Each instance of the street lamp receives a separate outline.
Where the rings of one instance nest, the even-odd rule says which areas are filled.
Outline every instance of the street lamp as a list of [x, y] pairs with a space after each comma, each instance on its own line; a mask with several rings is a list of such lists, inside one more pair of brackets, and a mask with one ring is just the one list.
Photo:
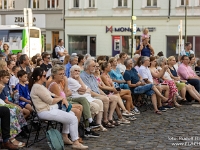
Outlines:
[[185, 0], [185, 43], [187, 43], [187, 0]]

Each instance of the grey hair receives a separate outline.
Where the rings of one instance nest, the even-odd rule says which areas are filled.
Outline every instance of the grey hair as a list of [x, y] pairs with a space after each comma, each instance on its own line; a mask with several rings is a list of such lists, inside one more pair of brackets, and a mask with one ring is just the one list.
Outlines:
[[138, 54], [136, 54], [132, 57], [135, 58], [139, 58], [141, 56]]
[[71, 62], [76, 58], [78, 58], [78, 56], [74, 55], [70, 57], [69, 61]]
[[149, 59], [150, 58], [146, 56], [142, 56], [141, 59], [141, 64], [144, 64], [145, 61]]
[[72, 72], [76, 69], [79, 69], [80, 71], [80, 67], [77, 65], [73, 65], [70, 70], [70, 72]]
[[84, 58], [86, 59], [84, 60], [86, 60], [92, 56], [90, 54], [86, 54]]
[[52, 67], [51, 72], [52, 77], [53, 76], [57, 74], [59, 70], [60, 71], [65, 70], [65, 67], [62, 65], [56, 64]]
[[129, 64], [129, 60], [133, 60], [130, 58], [129, 58], [124, 61], [124, 65], [127, 67], [130, 63]]
[[88, 68], [88, 67], [92, 61], [95, 61], [92, 59], [87, 59], [84, 64], [84, 70], [87, 70]]
[[164, 56], [162, 56], [158, 58], [157, 61], [157, 65], [160, 66], [161, 66], [165, 58], [166, 60], [166, 57]]

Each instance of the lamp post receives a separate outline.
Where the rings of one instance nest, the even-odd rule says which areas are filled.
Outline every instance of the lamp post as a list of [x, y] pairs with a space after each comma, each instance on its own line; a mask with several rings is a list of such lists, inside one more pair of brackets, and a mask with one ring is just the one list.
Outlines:
[[187, 0], [185, 0], [185, 44], [187, 41]]
[[134, 37], [133, 32], [133, 22], [134, 18], [133, 18], [134, 4], [134, 0], [132, 0], [132, 7], [131, 20], [131, 30], [132, 28], [131, 33], [131, 57], [132, 59], [133, 51], [133, 41]]

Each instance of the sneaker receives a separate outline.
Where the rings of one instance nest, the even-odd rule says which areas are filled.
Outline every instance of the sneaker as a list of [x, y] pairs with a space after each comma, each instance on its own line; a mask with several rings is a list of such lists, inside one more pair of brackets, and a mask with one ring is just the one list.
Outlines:
[[133, 115], [130, 111], [130, 113], [127, 111], [123, 111], [122, 114], [124, 116], [134, 116], [134, 113]]
[[139, 114], [140, 114], [140, 112], [137, 107], [134, 107], [133, 111], [132, 109], [132, 113], [136, 115]]
[[135, 116], [133, 116], [125, 118], [130, 121], [133, 121], [137, 119]]
[[93, 121], [90, 123], [89, 124], [90, 129], [96, 128], [100, 126], [100, 124], [97, 124]]
[[160, 107], [157, 109], [163, 112], [166, 112], [166, 109], [163, 107]]
[[129, 121], [124, 118], [120, 119], [118, 119], [118, 122], [121, 124], [130, 124], [130, 121]]
[[161, 106], [163, 107], [167, 110], [168, 109], [172, 109], [176, 108], [169, 105], [165, 105], [167, 106]]
[[183, 105], [192, 105], [192, 103], [187, 101], [188, 100], [183, 100], [185, 101], [180, 101], [180, 104]]
[[95, 131], [87, 131], [86, 129], [85, 133], [85, 137], [91, 138], [89, 137], [91, 137], [95, 138], [101, 136], [99, 134], [94, 132]]

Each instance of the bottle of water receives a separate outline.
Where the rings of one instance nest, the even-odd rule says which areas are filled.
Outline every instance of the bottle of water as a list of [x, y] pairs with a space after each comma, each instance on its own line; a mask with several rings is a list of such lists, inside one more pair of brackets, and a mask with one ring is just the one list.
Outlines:
[[19, 92], [17, 92], [14, 94], [14, 98], [15, 102], [14, 103], [18, 105], [19, 103]]

